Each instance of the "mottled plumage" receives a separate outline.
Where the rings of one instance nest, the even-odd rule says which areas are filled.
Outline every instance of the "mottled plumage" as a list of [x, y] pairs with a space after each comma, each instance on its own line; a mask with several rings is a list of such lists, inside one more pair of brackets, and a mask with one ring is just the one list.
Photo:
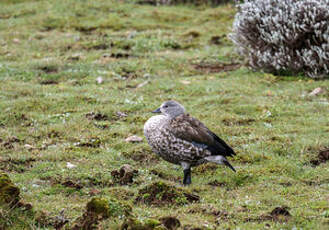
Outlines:
[[144, 133], [150, 146], [153, 148], [151, 149], [165, 160], [174, 164], [177, 164], [182, 166], [184, 170], [184, 184], [191, 184], [190, 167], [192, 166], [196, 166], [206, 162], [213, 162], [226, 165], [235, 171], [234, 169], [227, 160], [226, 157], [235, 155], [234, 151], [222, 140], [215, 134], [208, 129], [203, 123], [187, 114], [185, 114], [185, 108], [175, 101], [167, 101], [161, 105], [161, 107], [153, 112], [162, 113], [162, 114], [150, 118], [144, 125]]

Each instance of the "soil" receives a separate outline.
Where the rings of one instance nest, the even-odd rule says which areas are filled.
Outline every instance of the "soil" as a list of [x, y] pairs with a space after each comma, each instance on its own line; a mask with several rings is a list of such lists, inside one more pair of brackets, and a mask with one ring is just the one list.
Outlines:
[[251, 123], [257, 121], [254, 119], [250, 118], [248, 119], [243, 119], [239, 120], [233, 119], [226, 119], [222, 120], [223, 124], [227, 126], [237, 126], [250, 125]]
[[83, 186], [70, 180], [68, 180], [62, 183], [62, 185], [66, 187], [74, 188], [78, 190], [82, 189], [83, 187]]
[[325, 148], [327, 149], [320, 150], [318, 155], [316, 159], [311, 160], [310, 163], [315, 166], [317, 166], [328, 161], [329, 161], [329, 148]]
[[241, 64], [232, 62], [233, 63], [210, 63], [203, 62], [196, 64], [192, 64], [195, 70], [208, 74], [209, 73], [214, 73], [231, 71], [235, 70], [241, 67]]
[[257, 222], [266, 221], [271, 220], [269, 221], [282, 222], [287, 222], [291, 217], [291, 215], [288, 210], [289, 210], [289, 207], [285, 206], [281, 206], [283, 207], [277, 207], [273, 209], [270, 213], [262, 215], [259, 217], [254, 219], [250, 218], [246, 219], [246, 222], [252, 222], [256, 221]]
[[159, 181], [146, 186], [144, 188], [140, 189], [136, 199], [135, 201], [138, 203], [142, 203], [150, 205], [158, 206], [173, 205], [183, 205], [189, 203], [196, 202], [200, 200], [200, 197], [196, 195], [188, 193], [179, 188], [176, 188], [175, 186]]
[[102, 121], [109, 120], [109, 117], [105, 114], [103, 114], [99, 112], [95, 113], [96, 112], [90, 112], [86, 114], [85, 117], [90, 120]]
[[132, 166], [128, 165], [129, 164], [125, 164], [118, 170], [113, 170], [111, 173], [112, 176], [114, 180], [114, 182], [123, 185], [125, 185], [133, 183], [133, 178], [138, 174], [138, 170], [133, 169]]
[[181, 225], [180, 221], [177, 218], [168, 216], [169, 217], [163, 217], [159, 219], [162, 224], [169, 230], [174, 230], [178, 229]]
[[215, 179], [215, 180], [209, 182], [208, 185], [214, 186], [217, 187], [224, 187], [228, 185], [224, 182], [221, 182]]

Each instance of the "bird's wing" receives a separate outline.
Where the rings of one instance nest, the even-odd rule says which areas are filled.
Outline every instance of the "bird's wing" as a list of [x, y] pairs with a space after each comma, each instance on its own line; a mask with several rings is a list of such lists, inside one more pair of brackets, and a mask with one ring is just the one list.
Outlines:
[[198, 147], [203, 147], [208, 149], [213, 155], [218, 155], [229, 156], [236, 155], [232, 148], [228, 146], [225, 142], [207, 128], [203, 123], [187, 114], [183, 114], [173, 119], [170, 124], [171, 128], [171, 133], [178, 138], [188, 141], [192, 143]]

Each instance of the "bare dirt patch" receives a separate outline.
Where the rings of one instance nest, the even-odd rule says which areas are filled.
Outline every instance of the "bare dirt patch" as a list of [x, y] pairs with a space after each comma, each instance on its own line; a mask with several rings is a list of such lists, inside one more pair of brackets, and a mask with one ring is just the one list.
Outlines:
[[112, 43], [108, 42], [97, 42], [99, 43], [95, 43], [87, 44], [83, 45], [83, 48], [86, 50], [105, 50], [110, 49], [113, 45]]
[[80, 32], [83, 33], [88, 34], [92, 34], [90, 33], [94, 31], [99, 27], [93, 27], [79, 26], [75, 26], [74, 28], [75, 30]]
[[51, 130], [51, 131], [47, 133], [47, 137], [50, 138], [59, 138], [60, 136], [60, 132], [53, 130]]
[[217, 45], [221, 45], [222, 43], [222, 41], [225, 37], [225, 35], [221, 35], [223, 36], [212, 36], [210, 40], [209, 41], [210, 44]]
[[270, 213], [259, 216], [261, 217], [255, 218], [250, 218], [246, 219], [246, 222], [257, 222], [268, 221], [273, 221], [282, 223], [283, 222], [287, 222], [291, 217], [291, 215], [289, 211], [289, 207], [285, 206], [280, 206], [282, 207], [277, 207], [273, 209]]
[[214, 73], [231, 71], [235, 70], [241, 67], [241, 64], [232, 62], [233, 63], [223, 63], [217, 62], [219, 63], [215, 63], [199, 62], [201, 63], [192, 64], [193, 68], [198, 71], [206, 74], [210, 73]]
[[20, 143], [22, 141], [15, 136], [13, 136], [9, 138], [8, 137], [7, 141], [3, 141], [2, 138], [0, 142], [3, 147], [7, 149], [12, 149], [14, 148], [14, 144], [16, 143]]
[[[291, 215], [288, 210], [289, 208], [287, 206], [283, 206], [281, 207], [277, 207], [273, 209], [267, 217], [268, 218], [275, 221], [284, 222], [288, 220], [291, 216]], [[266, 216], [265, 217], [266, 219]]]
[[52, 65], [43, 65], [45, 66], [41, 66], [36, 69], [43, 71], [42, 72], [49, 74], [52, 73], [58, 73], [59, 69], [58, 66]]
[[223, 119], [222, 122], [224, 125], [229, 126], [238, 126], [249, 125], [257, 120], [251, 118], [245, 119], [237, 119], [231, 118], [233, 119]]
[[167, 217], [163, 217], [159, 219], [162, 224], [169, 230], [174, 230], [178, 229], [181, 225], [180, 221], [177, 218], [169, 216]]
[[142, 203], [150, 205], [160, 206], [171, 205], [183, 205], [185, 204], [194, 202], [199, 201], [200, 197], [196, 195], [188, 193], [179, 188], [176, 188], [175, 186], [167, 184], [163, 182], [155, 182], [151, 184], [150, 184], [139, 190], [139, 192], [135, 201], [138, 203]]
[[56, 216], [51, 216], [50, 213], [44, 211], [40, 211], [35, 214], [35, 219], [38, 224], [43, 227], [53, 227], [57, 230], [59, 230], [63, 228], [65, 224], [66, 224], [70, 221], [64, 216], [64, 210], [63, 210]]
[[61, 184], [66, 187], [74, 188], [78, 190], [82, 189], [84, 187], [80, 184], [72, 181], [72, 180], [68, 180], [62, 183]]
[[118, 53], [112, 53], [108, 56], [111, 58], [119, 59], [124, 58], [128, 58], [132, 56], [128, 53], [116, 52]]
[[76, 230], [86, 229], [87, 230], [98, 229], [97, 226], [100, 221], [107, 218], [111, 217], [126, 216], [130, 216], [132, 210], [131, 206], [111, 198], [100, 197], [98, 198], [93, 198], [87, 203], [85, 211], [82, 216], [75, 220], [71, 229]]
[[90, 120], [102, 121], [109, 120], [109, 119], [108, 115], [100, 113], [101, 112], [90, 112], [86, 114], [85, 117]]
[[314, 159], [310, 161], [311, 164], [315, 166], [317, 166], [328, 161], [329, 161], [329, 148], [325, 148], [325, 149], [319, 151], [319, 153], [317, 157], [317, 159]]
[[224, 187], [228, 185], [224, 182], [221, 182], [215, 179], [215, 180], [209, 182], [208, 185], [216, 187]]
[[133, 183], [133, 178], [138, 174], [138, 170], [131, 168], [133, 167], [127, 164], [125, 164], [118, 170], [113, 170], [111, 173], [112, 176], [114, 180], [114, 183], [117, 183], [121, 185], [125, 185]]
[[60, 83], [56, 80], [50, 79], [44, 79], [46, 80], [41, 80], [39, 83], [42, 85], [51, 85], [58, 84]]
[[204, 204], [199, 205], [191, 207], [188, 211], [188, 213], [193, 213], [191, 214], [200, 213], [206, 215], [210, 215], [214, 216], [218, 218], [219, 217], [228, 219], [229, 215], [226, 211], [223, 211], [219, 210], [212, 205]]
[[33, 163], [37, 160], [35, 158], [19, 159], [14, 159], [8, 158], [10, 159], [0, 159], [0, 169], [7, 172], [12, 172], [12, 171], [20, 173], [24, 172], [29, 169], [33, 167]]

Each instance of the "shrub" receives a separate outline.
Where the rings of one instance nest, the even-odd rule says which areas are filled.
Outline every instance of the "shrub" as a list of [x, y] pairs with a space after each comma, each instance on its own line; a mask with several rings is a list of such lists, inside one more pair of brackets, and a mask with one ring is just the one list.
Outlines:
[[254, 69], [262, 70], [276, 74], [285, 73], [304, 73], [313, 78], [321, 78], [328, 77], [329, 73], [329, 0], [247, 0], [243, 3], [238, 5], [238, 12], [235, 17], [233, 25], [233, 31], [230, 35], [240, 54], [248, 59], [250, 66]]

